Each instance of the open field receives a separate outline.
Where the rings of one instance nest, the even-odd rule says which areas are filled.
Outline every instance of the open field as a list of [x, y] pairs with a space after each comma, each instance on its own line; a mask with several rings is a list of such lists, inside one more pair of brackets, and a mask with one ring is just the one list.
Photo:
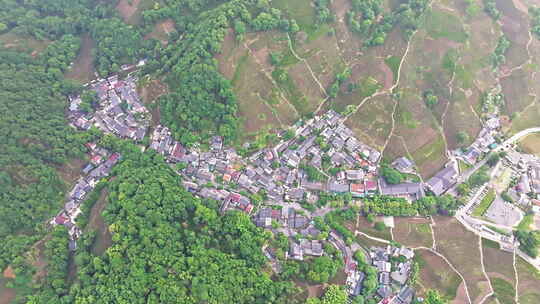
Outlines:
[[415, 259], [420, 265], [420, 272], [419, 279], [416, 286], [419, 294], [422, 295], [429, 289], [437, 289], [443, 297], [448, 300], [452, 300], [456, 298], [458, 294], [458, 290], [462, 281], [458, 274], [454, 272], [442, 258], [427, 250], [415, 250]]
[[395, 228], [393, 230], [395, 241], [408, 247], [419, 247], [421, 246], [430, 248], [433, 242], [431, 232], [430, 219], [420, 218], [394, 217], [395, 224]]
[[501, 304], [509, 304], [514, 303], [515, 289], [514, 290], [515, 282], [515, 275], [513, 267], [513, 254], [500, 250], [496, 242], [497, 248], [492, 248], [495, 246], [491, 246], [483, 238], [483, 251], [484, 263], [488, 277], [489, 277], [497, 298]]
[[480, 251], [478, 245], [479, 240], [477, 236], [465, 229], [456, 219], [448, 217], [434, 217], [436, 223], [434, 230], [437, 246], [437, 250], [445, 256], [456, 268], [464, 277], [472, 300], [475, 303], [489, 292], [488, 282], [482, 272], [480, 257]]
[[[358, 231], [365, 233], [373, 237], [379, 238], [387, 240], [391, 240], [392, 238], [391, 237], [390, 228], [386, 227], [383, 231], [379, 231], [374, 228], [374, 223], [369, 223], [365, 217], [361, 216], [360, 215], [358, 222]], [[348, 227], [349, 229], [354, 232], [353, 227]], [[374, 222], [381, 221], [382, 221], [382, 219], [378, 219]]]
[[10, 32], [0, 35], [0, 45], [6, 48], [11, 49], [25, 51], [31, 51], [32, 56], [36, 56], [46, 48], [52, 41], [46, 40], [38, 40], [34, 38], [30, 37], [22, 37], [17, 35]]
[[505, 96], [506, 104], [506, 110], [509, 115], [516, 112], [520, 112], [524, 110], [527, 106], [533, 102], [534, 98], [531, 94], [530, 88], [534, 86], [530, 79], [531, 75], [522, 69], [517, 69], [519, 70], [514, 71], [510, 76], [502, 78], [501, 81], [502, 90]]
[[540, 134], [531, 134], [519, 141], [519, 146], [522, 148], [525, 153], [531, 154], [540, 155]]
[[368, 100], [356, 113], [347, 119], [346, 124], [355, 134], [359, 139], [366, 142], [366, 144], [376, 147], [382, 147], [386, 139], [390, 134], [392, 123], [392, 113], [395, 102], [390, 95], [381, 95]]
[[518, 273], [519, 279], [518, 289], [519, 295], [519, 300], [520, 304], [533, 304], [540, 303], [540, 291], [538, 288], [540, 285], [540, 272], [538, 271], [532, 266], [520, 258], [517, 258], [516, 265]]
[[66, 72], [65, 77], [71, 79], [78, 81], [81, 83], [86, 83], [94, 79], [94, 57], [92, 53], [93, 48], [95, 47], [95, 43], [89, 34], [84, 34], [82, 38], [80, 50], [78, 55], [70, 69]]

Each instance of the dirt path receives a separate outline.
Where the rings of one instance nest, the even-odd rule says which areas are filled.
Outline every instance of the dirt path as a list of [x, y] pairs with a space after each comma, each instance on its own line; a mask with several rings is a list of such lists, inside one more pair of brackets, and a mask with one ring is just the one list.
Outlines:
[[355, 236], [360, 235], [367, 237], [369, 239], [383, 243], [388, 244], [390, 244], [390, 241], [383, 239], [375, 237], [373, 237], [363, 232], [356, 230], [355, 232]]
[[415, 250], [425, 250], [429, 251], [443, 259], [450, 267], [461, 279], [465, 290], [468, 302], [472, 304], [472, 303], [467, 285], [466, 281], [465, 281], [464, 277], [450, 261], [443, 255], [437, 251], [430, 248], [425, 247], [421, 246], [423, 247], [416, 247], [412, 249]]
[[[297, 117], [301, 116], [296, 109], [283, 94], [283, 93], [279, 86], [268, 71], [264, 67], [264, 66], [257, 56], [253, 52], [253, 51], [245, 41], [243, 45], [251, 57], [259, 67], [260, 70], [273, 85], [279, 93], [279, 96], [282, 101], [286, 101], [289, 106], [296, 115]], [[274, 110], [263, 98], [259, 96], [260, 99], [264, 101], [264, 103], [274, 115], [281, 126], [286, 126], [281, 120], [279, 116], [275, 114]]]
[[288, 40], [288, 45], [291, 52], [295, 58], [301, 61], [305, 64], [313, 78], [319, 86], [320, 89], [324, 96], [328, 96], [328, 95], [324, 87], [315, 75], [309, 64], [306, 59], [303, 58], [298, 55], [295, 51], [292, 45], [292, 41], [290, 37], [290, 34], [287, 34]]
[[519, 304], [519, 277], [516, 265], [516, 251], [514, 248], [513, 255], [513, 266], [515, 277], [515, 302]]
[[[483, 252], [482, 239], [480, 236], [478, 239], [479, 240], [478, 247], [479, 245], [480, 255], [481, 267], [483, 274], [487, 281], [489, 286], [490, 292], [483, 297], [480, 301], [479, 304], [483, 303], [489, 298], [495, 294], [490, 280], [485, 268]], [[500, 304], [497, 298], [495, 298], [495, 301]]]
[[387, 137], [385, 142], [381, 150], [381, 154], [384, 155], [384, 152], [390, 140], [394, 134], [395, 128], [395, 116], [397, 109], [398, 101], [396, 98], [394, 105], [391, 117], [392, 125], [390, 133]]

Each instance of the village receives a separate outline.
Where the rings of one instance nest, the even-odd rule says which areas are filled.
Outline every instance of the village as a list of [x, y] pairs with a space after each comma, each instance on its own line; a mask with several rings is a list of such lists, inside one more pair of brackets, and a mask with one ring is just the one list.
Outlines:
[[[397, 184], [389, 184], [379, 176], [381, 153], [358, 140], [344, 123], [344, 117], [332, 110], [295, 126], [291, 137], [281, 134], [282, 141], [273, 147], [263, 149], [246, 158], [239, 155], [235, 149], [225, 146], [221, 137], [213, 136], [208, 149], [187, 148], [173, 138], [169, 129], [161, 124], [150, 129], [150, 114], [143, 105], [136, 91], [137, 78], [131, 75], [120, 81], [117, 75], [89, 84], [88, 89], [95, 92], [99, 103], [94, 113], [85, 113], [80, 109], [81, 96], [70, 97], [68, 116], [73, 127], [84, 130], [94, 127], [106, 133], [140, 143], [148, 137], [150, 148], [163, 156], [175, 172], [182, 176], [184, 187], [198, 197], [219, 201], [221, 213], [231, 210], [238, 210], [249, 215], [256, 226], [278, 233], [282, 232], [290, 239], [286, 259], [301, 260], [324, 255], [324, 243], [328, 242], [340, 251], [344, 260], [349, 294], [354, 297], [360, 293], [365, 276], [353, 260], [352, 253], [360, 248], [358, 244], [347, 245], [339, 235], [332, 231], [326, 240], [318, 238], [320, 233], [314, 224], [314, 218], [323, 216], [336, 208], [331, 207], [315, 208], [311, 211], [304, 209], [306, 205], [316, 206], [321, 194], [347, 195], [355, 199], [377, 195], [399, 197], [412, 201], [420, 199], [430, 192], [437, 196], [448, 192], [458, 181], [460, 173], [458, 159], [475, 165], [497, 146], [495, 139], [499, 126], [497, 117], [490, 118], [474, 143], [464, 152], [458, 152], [445, 167], [426, 182], [416, 179]], [[415, 291], [407, 284], [414, 252], [408, 248], [389, 246], [385, 248], [362, 248], [370, 264], [377, 268], [378, 294], [387, 303], [411, 303]], [[120, 154], [99, 147], [94, 143], [87, 143], [90, 162], [83, 170], [83, 174], [70, 193], [63, 210], [51, 221], [51, 225], [65, 225], [70, 231], [70, 248], [74, 251], [81, 232], [76, 223], [81, 204], [101, 179], [109, 174], [112, 168], [121, 158]], [[524, 161], [520, 158], [517, 163], [523, 175], [517, 189], [522, 197], [531, 189], [540, 190], [540, 162]], [[389, 165], [405, 175], [415, 175], [415, 164], [406, 157], [400, 157]], [[265, 251], [275, 272], [280, 272], [279, 261], [270, 253]], [[527, 200], [539, 209], [540, 203], [534, 200]]]

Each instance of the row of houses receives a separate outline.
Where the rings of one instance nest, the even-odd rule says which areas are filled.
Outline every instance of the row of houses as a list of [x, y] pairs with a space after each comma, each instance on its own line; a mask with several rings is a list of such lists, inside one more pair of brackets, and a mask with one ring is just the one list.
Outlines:
[[66, 227], [70, 236], [70, 241], [69, 245], [71, 250], [76, 250], [76, 240], [81, 236], [81, 231], [76, 224], [76, 219], [81, 212], [81, 205], [88, 195], [102, 178], [109, 175], [113, 167], [121, 158], [120, 154], [111, 152], [105, 149], [99, 147], [94, 143], [89, 143], [85, 146], [89, 149], [90, 161], [82, 170], [83, 173], [69, 193], [63, 209], [50, 221], [50, 225], [62, 225]]
[[464, 152], [458, 151], [456, 152], [457, 156], [467, 163], [471, 165], [475, 165], [482, 157], [497, 146], [496, 137], [500, 128], [500, 121], [497, 115], [492, 115], [489, 119], [485, 121], [484, 126], [479, 133], [475, 140]]

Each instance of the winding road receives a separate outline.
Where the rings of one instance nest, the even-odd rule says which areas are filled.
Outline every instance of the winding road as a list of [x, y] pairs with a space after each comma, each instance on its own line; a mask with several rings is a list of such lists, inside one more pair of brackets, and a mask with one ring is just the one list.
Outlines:
[[535, 127], [533, 128], [525, 129], [515, 134], [511, 137], [506, 140], [496, 148], [491, 151], [489, 155], [486, 156], [483, 160], [479, 162], [473, 167], [463, 173], [459, 176], [457, 181], [455, 185], [446, 192], [450, 194], [455, 195], [457, 194], [457, 188], [460, 184], [464, 182], [473, 174], [484, 165], [488, 161], [491, 154], [500, 152], [509, 148], [509, 145], [513, 144], [517, 141], [528, 135], [535, 133], [540, 133], [540, 127]]

